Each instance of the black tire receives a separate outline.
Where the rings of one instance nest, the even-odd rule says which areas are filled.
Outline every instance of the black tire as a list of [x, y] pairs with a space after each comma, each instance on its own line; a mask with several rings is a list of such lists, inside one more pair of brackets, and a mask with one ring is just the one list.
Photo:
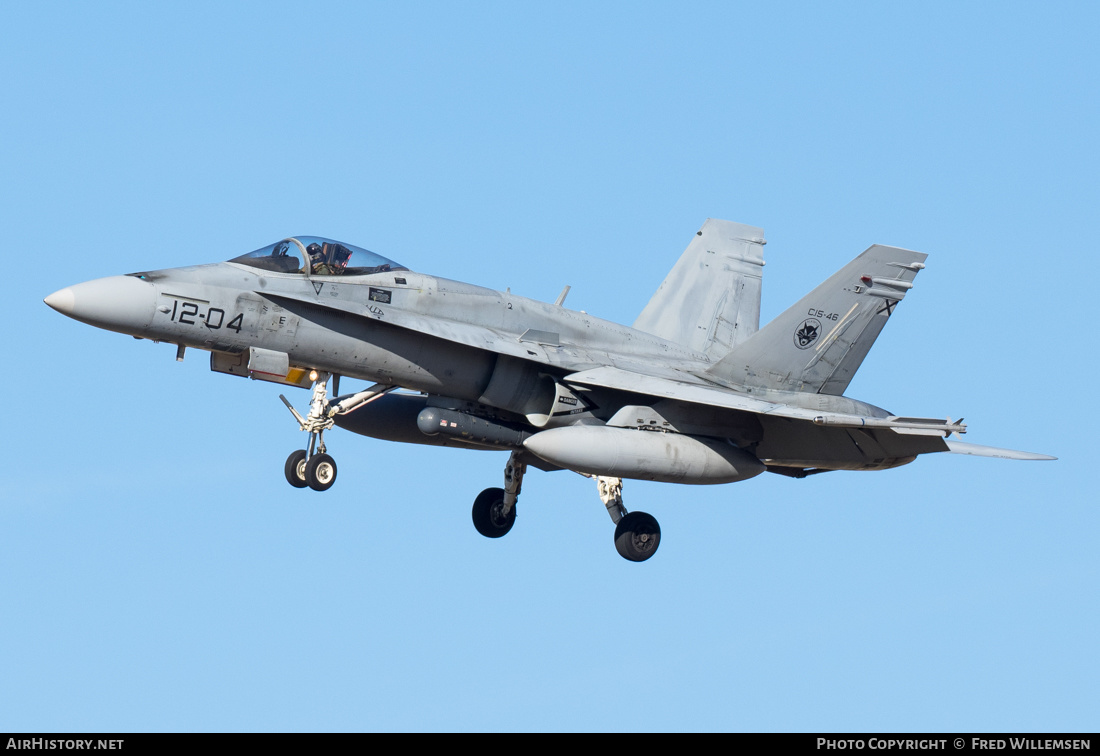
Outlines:
[[334, 484], [337, 474], [336, 463], [330, 455], [321, 453], [315, 455], [308, 460], [305, 466], [305, 478], [309, 487], [316, 491], [326, 491]]
[[474, 501], [472, 512], [472, 518], [475, 527], [480, 534], [489, 538], [498, 538], [508, 533], [514, 524], [516, 516], [516, 505], [512, 506], [507, 515], [503, 514], [503, 504], [504, 490], [500, 488], [490, 488], [481, 492]]
[[660, 540], [660, 529], [657, 520], [647, 513], [641, 512], [631, 512], [624, 516], [619, 522], [615, 530], [614, 540], [616, 549], [622, 557], [630, 561], [640, 562], [648, 559], [656, 553]]
[[289, 455], [284, 466], [284, 471], [287, 482], [296, 488], [303, 488], [308, 485], [304, 474], [305, 468], [306, 452], [303, 450], [296, 450]]

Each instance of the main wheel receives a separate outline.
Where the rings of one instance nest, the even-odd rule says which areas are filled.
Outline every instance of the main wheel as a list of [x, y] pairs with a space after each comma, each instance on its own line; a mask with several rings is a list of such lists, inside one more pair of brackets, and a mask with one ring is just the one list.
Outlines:
[[641, 512], [631, 512], [624, 516], [619, 522], [615, 530], [614, 540], [616, 549], [621, 556], [628, 560], [638, 562], [647, 560], [656, 552], [660, 541], [660, 530], [657, 520], [647, 513]]
[[303, 488], [308, 485], [305, 476], [306, 454], [305, 450], [296, 450], [289, 455], [284, 466], [284, 473], [289, 484], [297, 488]]
[[514, 504], [506, 515], [504, 511], [504, 490], [500, 488], [490, 488], [481, 492], [474, 501], [472, 512], [473, 523], [478, 532], [488, 538], [498, 538], [508, 533], [513, 526], [516, 516], [516, 508]]
[[316, 491], [324, 491], [331, 487], [335, 481], [337, 474], [336, 464], [332, 457], [327, 454], [321, 453], [313, 456], [305, 464], [304, 476], [309, 487]]

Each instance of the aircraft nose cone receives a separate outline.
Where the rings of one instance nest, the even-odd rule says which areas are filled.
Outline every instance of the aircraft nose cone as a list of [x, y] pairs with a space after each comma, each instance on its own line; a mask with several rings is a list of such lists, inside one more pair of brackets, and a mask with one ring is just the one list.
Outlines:
[[46, 297], [43, 302], [58, 312], [85, 323], [110, 330], [137, 335], [149, 325], [155, 312], [156, 288], [150, 283], [131, 276], [114, 276], [86, 282], [62, 289]]
[[47, 297], [42, 301], [53, 309], [65, 315], [72, 316], [74, 310], [75, 298], [72, 289], [68, 287], [55, 292]]

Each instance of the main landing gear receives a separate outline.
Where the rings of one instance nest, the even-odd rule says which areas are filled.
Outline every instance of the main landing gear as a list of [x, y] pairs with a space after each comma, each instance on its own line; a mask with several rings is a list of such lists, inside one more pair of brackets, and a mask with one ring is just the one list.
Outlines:
[[648, 559], [655, 554], [660, 542], [660, 529], [657, 520], [647, 513], [638, 511], [628, 513], [622, 502], [622, 478], [596, 476], [597, 485], [601, 499], [605, 505], [612, 520], [616, 525], [614, 536], [615, 547], [620, 556], [630, 561], [640, 562]]
[[[303, 418], [283, 395], [279, 396], [297, 420], [301, 429], [309, 434], [306, 450], [296, 450], [289, 455], [284, 466], [284, 474], [289, 484], [296, 488], [310, 488], [316, 491], [327, 491], [335, 482], [337, 475], [337, 466], [334, 459], [327, 452], [322, 433], [334, 426], [334, 417], [358, 408], [390, 391], [396, 387], [376, 384], [366, 390], [332, 402], [328, 398], [328, 381], [331, 374], [321, 373], [315, 382], [308, 415]], [[338, 385], [338, 375], [333, 380], [335, 390]]]
[[[639, 562], [647, 560], [655, 554], [660, 542], [660, 528], [656, 519], [645, 512], [627, 512], [622, 502], [622, 479], [602, 476], [587, 476], [595, 477], [601, 499], [616, 526], [614, 533], [615, 548], [622, 557], [630, 561]], [[474, 501], [472, 512], [473, 523], [479, 533], [490, 538], [498, 538], [510, 532], [516, 517], [516, 505], [526, 467], [520, 452], [512, 452], [505, 470], [505, 488], [488, 488], [481, 492]]]
[[504, 472], [505, 488], [491, 488], [483, 490], [474, 501], [472, 512], [473, 523], [479, 533], [488, 538], [498, 538], [508, 533], [514, 524], [516, 516], [516, 503], [521, 489], [523, 477], [526, 471], [526, 463], [522, 462], [520, 453], [513, 451], [510, 456]]

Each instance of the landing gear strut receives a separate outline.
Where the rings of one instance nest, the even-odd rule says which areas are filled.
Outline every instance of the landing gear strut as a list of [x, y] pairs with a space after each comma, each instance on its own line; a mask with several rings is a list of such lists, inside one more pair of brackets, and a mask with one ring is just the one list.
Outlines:
[[[315, 381], [308, 415], [303, 418], [283, 395], [279, 397], [297, 420], [301, 429], [309, 434], [307, 449], [296, 450], [289, 455], [284, 466], [284, 474], [289, 484], [296, 488], [308, 487], [316, 491], [325, 491], [333, 485], [337, 476], [337, 467], [334, 459], [327, 452], [322, 433], [334, 426], [334, 417], [358, 408], [390, 391], [396, 387], [376, 384], [366, 390], [347, 397], [334, 403], [329, 401], [327, 385], [331, 375], [322, 372]], [[338, 375], [334, 379], [334, 386], [338, 384]]]

